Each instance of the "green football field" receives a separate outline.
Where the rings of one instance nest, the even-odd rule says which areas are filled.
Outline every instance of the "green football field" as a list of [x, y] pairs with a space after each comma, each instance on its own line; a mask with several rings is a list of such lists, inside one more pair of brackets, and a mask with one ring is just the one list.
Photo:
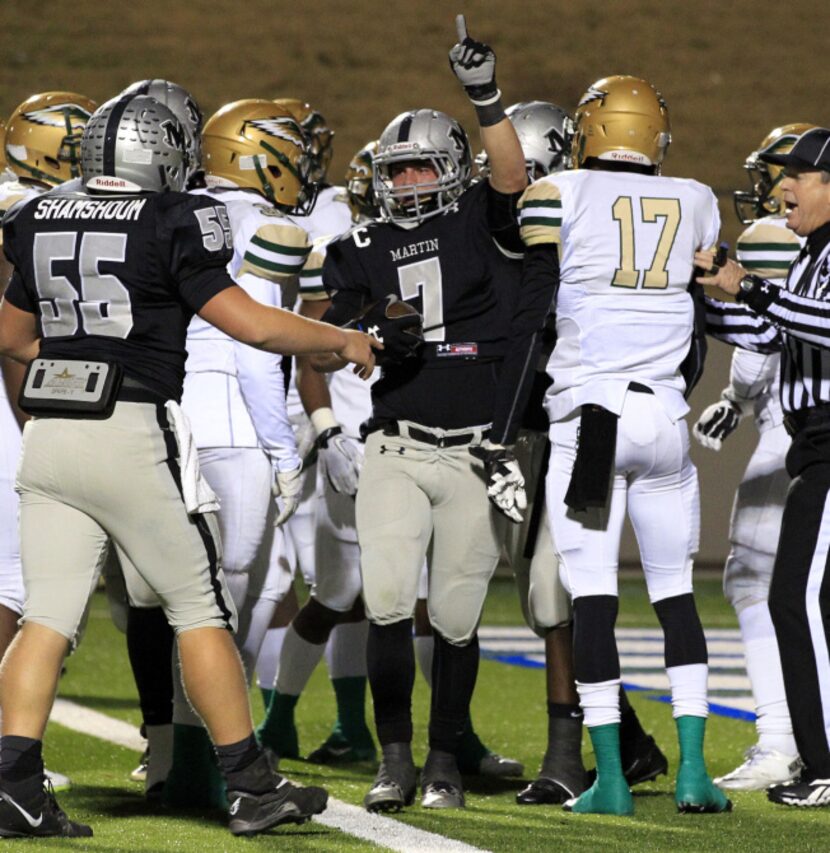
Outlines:
[[[734, 813], [708, 816], [677, 815], [672, 796], [672, 771], [677, 755], [669, 705], [652, 700], [649, 692], [638, 692], [631, 697], [644, 723], [670, 758], [670, 776], [635, 789], [636, 814], [629, 818], [569, 815], [559, 807], [519, 808], [513, 798], [522, 781], [468, 782], [468, 807], [463, 811], [429, 813], [415, 806], [394, 820], [482, 849], [494, 851], [576, 850], [697, 851], [830, 850], [830, 811], [801, 812], [769, 804], [762, 793], [733, 794]], [[326, 851], [379, 849], [374, 844], [318, 823], [286, 828], [252, 839], [235, 839], [226, 831], [221, 813], [166, 813], [144, 802], [142, 786], [128, 779], [138, 754], [91, 735], [78, 734], [53, 723], [47, 731], [45, 751], [47, 765], [70, 775], [75, 787], [58, 798], [72, 817], [93, 824], [95, 838], [78, 840], [6, 841], [3, 849], [64, 849], [114, 851], [223, 851], [272, 849]], [[473, 710], [477, 730], [492, 749], [522, 759], [531, 775], [536, 769], [545, 745], [546, 726], [543, 671], [483, 660]], [[123, 638], [111, 624], [103, 594], [95, 596], [86, 638], [79, 652], [69, 660], [59, 696], [138, 726], [140, 721]], [[339, 801], [359, 805], [374, 772], [372, 767], [356, 765], [332, 769], [286, 760], [280, 769], [299, 782], [324, 784]], [[302, 751], [309, 752], [326, 737], [335, 709], [324, 666], [319, 669], [297, 708]], [[712, 776], [728, 771], [737, 764], [744, 749], [754, 741], [752, 724], [713, 715], [707, 730], [707, 753]], [[706, 627], [735, 627], [735, 618], [721, 598], [718, 578], [703, 578], [697, 582], [703, 620]], [[485, 610], [484, 625], [518, 625], [521, 620], [511, 583], [495, 581]], [[645, 627], [656, 625], [639, 579], [624, 581], [620, 626]], [[419, 676], [415, 692], [416, 762], [425, 758], [427, 692]], [[256, 717], [262, 716], [260, 698], [252, 695]], [[585, 736], [586, 763], [592, 767], [589, 740]]]

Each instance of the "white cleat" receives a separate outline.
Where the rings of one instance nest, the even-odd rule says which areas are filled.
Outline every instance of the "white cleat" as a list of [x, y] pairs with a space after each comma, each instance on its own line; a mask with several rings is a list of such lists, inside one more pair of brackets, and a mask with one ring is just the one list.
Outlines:
[[757, 744], [750, 747], [745, 754], [746, 760], [739, 766], [728, 774], [713, 780], [715, 784], [724, 789], [735, 790], [763, 790], [773, 785], [780, 785], [795, 779], [803, 768], [803, 764], [798, 756], [788, 755], [773, 749], [766, 749]]
[[44, 775], [51, 783], [53, 790], [57, 792], [69, 790], [72, 784], [70, 779], [66, 775], [46, 769], [44, 769]]

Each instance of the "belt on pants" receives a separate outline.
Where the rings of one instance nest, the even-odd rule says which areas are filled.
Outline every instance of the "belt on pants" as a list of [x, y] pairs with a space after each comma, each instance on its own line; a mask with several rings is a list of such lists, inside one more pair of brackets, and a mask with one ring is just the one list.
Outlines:
[[439, 448], [461, 446], [485, 440], [489, 436], [490, 428], [473, 428], [467, 432], [446, 434], [442, 432], [435, 432], [426, 428], [420, 428], [405, 421], [370, 419], [361, 426], [361, 437], [365, 439], [372, 432], [379, 431], [388, 436], [407, 436], [412, 439]]
[[786, 413], [783, 419], [784, 426], [788, 434], [793, 437], [803, 429], [809, 426], [816, 426], [825, 424], [830, 428], [830, 404], [823, 404], [818, 406], [810, 407]]

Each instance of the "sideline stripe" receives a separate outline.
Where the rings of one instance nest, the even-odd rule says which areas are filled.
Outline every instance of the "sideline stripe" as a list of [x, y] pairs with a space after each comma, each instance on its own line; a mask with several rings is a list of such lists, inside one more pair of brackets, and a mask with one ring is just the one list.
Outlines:
[[[487, 851], [441, 835], [416, 828], [382, 815], [368, 813], [364, 809], [330, 797], [325, 814], [312, 818], [315, 822], [351, 835], [397, 853], [422, 853], [426, 851], [441, 853], [489, 853]], [[54, 704], [50, 720], [74, 731], [93, 736], [142, 753], [145, 743], [137, 728], [130, 724], [67, 700], [58, 698]]]

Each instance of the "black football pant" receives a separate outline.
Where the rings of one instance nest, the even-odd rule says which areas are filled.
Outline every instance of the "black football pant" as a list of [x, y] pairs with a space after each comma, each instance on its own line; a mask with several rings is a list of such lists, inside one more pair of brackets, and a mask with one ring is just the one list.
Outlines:
[[785, 688], [797, 746], [809, 772], [818, 778], [830, 778], [830, 747], [825, 719], [830, 721], [830, 572], [828, 566], [830, 545], [830, 425], [819, 429], [809, 428], [797, 433], [787, 457], [787, 468], [793, 480], [786, 500], [779, 543], [769, 595], [769, 606], [781, 655]]

